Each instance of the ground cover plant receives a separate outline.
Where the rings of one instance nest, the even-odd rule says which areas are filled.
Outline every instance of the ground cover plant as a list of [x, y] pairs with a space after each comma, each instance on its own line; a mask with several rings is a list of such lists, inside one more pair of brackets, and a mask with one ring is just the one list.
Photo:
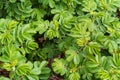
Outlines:
[[120, 0], [0, 0], [0, 80], [120, 80], [120, 19]]

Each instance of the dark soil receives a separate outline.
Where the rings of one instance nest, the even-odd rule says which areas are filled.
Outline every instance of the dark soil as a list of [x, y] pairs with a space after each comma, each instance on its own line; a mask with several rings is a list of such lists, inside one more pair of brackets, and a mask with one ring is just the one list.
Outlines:
[[0, 69], [0, 75], [5, 77], [9, 77], [9, 74], [10, 72], [4, 69]]
[[120, 10], [117, 10], [117, 16], [120, 20]]
[[40, 49], [41, 47], [42, 49], [42, 44], [43, 44], [45, 40], [44, 39], [44, 34], [40, 35], [38, 31], [34, 36], [33, 36], [36, 42], [38, 43]]
[[61, 78], [56, 76], [52, 76], [48, 79], [51, 80], [65, 80]]

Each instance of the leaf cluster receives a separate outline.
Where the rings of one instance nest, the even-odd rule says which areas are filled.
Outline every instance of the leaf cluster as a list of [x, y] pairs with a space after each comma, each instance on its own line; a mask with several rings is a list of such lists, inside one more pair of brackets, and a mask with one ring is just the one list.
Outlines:
[[0, 80], [49, 80], [51, 76], [55, 76], [59, 75], [65, 80], [120, 80], [120, 23], [119, 19], [120, 15], [119, 8], [120, 10], [120, 0], [1, 0], [0, 3], [0, 70], [7, 70], [9, 73], [8, 78], [3, 75], [0, 75]]

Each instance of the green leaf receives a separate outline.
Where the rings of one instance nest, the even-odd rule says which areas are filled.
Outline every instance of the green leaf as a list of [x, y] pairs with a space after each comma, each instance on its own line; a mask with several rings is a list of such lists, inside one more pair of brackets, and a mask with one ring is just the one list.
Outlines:
[[11, 80], [9, 78], [1, 77], [0, 75], [0, 80]]
[[21, 76], [24, 75], [30, 74], [31, 69], [30, 68], [29, 66], [25, 64], [22, 64], [18, 66], [15, 72], [16, 72], [16, 74]]
[[15, 3], [17, 1], [15, 0], [8, 0], [12, 3]]
[[47, 65], [49, 63], [45, 61], [42, 61], [40, 65], [40, 69], [41, 69]]
[[69, 80], [80, 80], [80, 76], [79, 73], [76, 72], [69, 75]]
[[53, 0], [49, 0], [49, 6], [52, 8], [56, 7], [55, 6], [55, 2]]
[[30, 80], [39, 80], [39, 77], [35, 75], [29, 75], [26, 77]]
[[48, 28], [49, 23], [50, 22], [46, 21], [43, 23], [38, 25], [37, 31], [38, 30], [39, 30], [39, 34], [43, 34]]
[[108, 71], [104, 70], [99, 70], [97, 74], [97, 76], [101, 78], [102, 79], [110, 79], [110, 75], [109, 75]]
[[41, 63], [37, 61], [34, 62], [34, 67], [32, 71], [32, 73], [36, 75], [45, 74], [45, 75], [50, 73], [50, 69], [46, 67], [47, 63], [46, 61], [42, 61]]
[[34, 50], [38, 48], [38, 44], [36, 42], [32, 41], [28, 41], [26, 44], [26, 46], [29, 48], [27, 49]]
[[114, 53], [114, 51], [118, 49], [118, 45], [115, 41], [111, 40], [106, 40], [104, 44], [106, 48], [108, 48], [110, 53]]
[[77, 54], [78, 55], [74, 56], [74, 62], [77, 66], [80, 62], [80, 56]]
[[41, 74], [41, 72], [40, 68], [34, 68], [32, 71], [33, 74], [37, 75]]
[[68, 55], [66, 60], [70, 62], [75, 58], [76, 58], [77, 53], [73, 50], [71, 48], [69, 51], [68, 49], [65, 53], [67, 54], [65, 55]]
[[15, 49], [17, 48], [13, 47], [16, 45], [11, 45], [13, 44], [6, 46], [4, 50], [5, 52], [3, 53], [5, 54], [0, 57], [0, 61], [7, 62], [12, 62], [16, 60], [17, 60], [18, 64], [24, 63], [26, 60], [26, 58], [20, 54], [20, 52]]
[[85, 46], [84, 51], [91, 54], [99, 54], [100, 52], [100, 45], [96, 42], [91, 42], [87, 45], [89, 46]]
[[88, 1], [83, 1], [82, 7], [83, 6], [85, 8], [81, 9], [86, 12], [90, 12], [96, 10], [97, 9], [97, 5], [95, 1], [93, 0], [86, 0]]
[[[65, 62], [66, 64], [65, 60], [61, 59], [55, 59], [53, 65], [52, 63], [53, 69], [56, 73], [60, 73], [60, 75], [64, 75], [67, 71], [66, 67], [65, 66]], [[58, 68], [58, 66], [59, 66], [59, 67]]]

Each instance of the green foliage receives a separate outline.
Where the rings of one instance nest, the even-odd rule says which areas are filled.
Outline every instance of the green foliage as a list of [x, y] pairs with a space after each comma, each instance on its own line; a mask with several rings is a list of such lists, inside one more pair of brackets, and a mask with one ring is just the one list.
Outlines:
[[[54, 76], [59, 79], [59, 75], [65, 80], [120, 80], [120, 20], [119, 22], [120, 14], [120, 0], [0, 0], [0, 80], [50, 80]], [[8, 71], [7, 78], [6, 75], [1, 72], [3, 71]]]
[[0, 80], [11, 80], [9, 78], [1, 77], [0, 76]]
[[[67, 71], [65, 67], [66, 63], [63, 59], [58, 60], [60, 59], [55, 59], [55, 61], [52, 66], [55, 68], [53, 68], [55, 72], [60, 73], [62, 75], [64, 75]], [[58, 68], [58, 66], [59, 66], [59, 67]]]

